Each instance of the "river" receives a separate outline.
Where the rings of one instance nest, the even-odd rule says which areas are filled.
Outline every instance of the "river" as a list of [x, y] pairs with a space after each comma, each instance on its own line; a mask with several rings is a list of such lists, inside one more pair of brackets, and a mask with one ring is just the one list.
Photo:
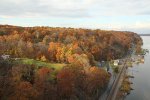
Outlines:
[[[134, 90], [132, 90], [130, 94], [127, 96], [126, 96], [125, 100], [150, 100], [150, 54], [146, 54], [144, 58], [145, 58], [145, 62], [142, 64], [137, 64], [133, 65], [133, 67], [128, 69], [129, 74], [133, 75], [135, 77], [130, 81], [134, 83], [131, 85]], [[150, 36], [142, 36], [143, 41], [144, 43], [143, 48], [145, 49], [149, 49], [150, 51]]]

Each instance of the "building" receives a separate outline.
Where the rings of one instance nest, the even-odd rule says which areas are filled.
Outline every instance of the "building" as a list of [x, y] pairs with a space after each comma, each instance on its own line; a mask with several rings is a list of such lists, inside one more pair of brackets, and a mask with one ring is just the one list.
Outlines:
[[10, 58], [10, 55], [6, 55], [4, 54], [0, 56], [2, 57], [1, 58], [5, 60]]
[[114, 66], [118, 66], [119, 64], [119, 60], [114, 60]]

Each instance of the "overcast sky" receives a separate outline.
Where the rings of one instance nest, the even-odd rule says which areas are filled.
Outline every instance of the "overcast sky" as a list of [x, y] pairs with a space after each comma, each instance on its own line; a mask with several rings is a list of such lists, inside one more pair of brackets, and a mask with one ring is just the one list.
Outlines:
[[51, 26], [58, 27], [56, 26], [63, 27], [72, 27], [79, 28], [77, 27], [86, 28], [103, 29], [116, 30], [133, 31], [139, 33], [150, 33], [150, 0], [0, 0], [0, 24], [9, 24], [23, 26]]

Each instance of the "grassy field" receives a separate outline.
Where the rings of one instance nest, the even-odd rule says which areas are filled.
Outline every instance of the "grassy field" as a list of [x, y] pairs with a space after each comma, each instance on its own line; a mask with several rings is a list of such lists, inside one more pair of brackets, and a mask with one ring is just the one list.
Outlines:
[[34, 65], [38, 67], [45, 67], [54, 68], [56, 70], [61, 70], [66, 64], [59, 63], [55, 63], [45, 62], [37, 60], [26, 58], [20, 58], [22, 59], [18, 59], [17, 62], [20, 63], [32, 65]]

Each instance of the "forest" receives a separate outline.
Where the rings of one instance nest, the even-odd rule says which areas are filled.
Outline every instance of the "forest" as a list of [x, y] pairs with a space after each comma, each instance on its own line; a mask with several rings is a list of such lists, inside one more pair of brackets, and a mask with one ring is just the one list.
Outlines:
[[[138, 53], [142, 51], [141, 47], [143, 44], [143, 42], [139, 35], [135, 33], [126, 31], [112, 31], [96, 29], [96, 30], [89, 29], [75, 28], [47, 27], [38, 26], [34, 27], [25, 27], [6, 25], [0, 25], [0, 99], [3, 100], [96, 100], [103, 92], [107, 86], [111, 75], [105, 70], [98, 66], [98, 62], [104, 61], [108, 61], [125, 57], [129, 51], [133, 50]], [[2, 58], [5, 54], [11, 56], [7, 59]]]

